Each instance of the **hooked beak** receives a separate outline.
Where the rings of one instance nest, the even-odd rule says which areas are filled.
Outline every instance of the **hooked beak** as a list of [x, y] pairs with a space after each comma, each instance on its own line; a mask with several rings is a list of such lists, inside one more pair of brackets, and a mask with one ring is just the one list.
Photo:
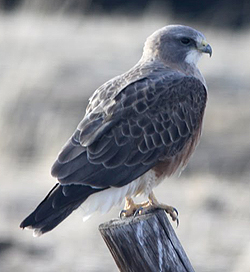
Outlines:
[[203, 39], [201, 43], [197, 45], [197, 49], [203, 53], [208, 53], [211, 58], [212, 54], [212, 47], [204, 40]]

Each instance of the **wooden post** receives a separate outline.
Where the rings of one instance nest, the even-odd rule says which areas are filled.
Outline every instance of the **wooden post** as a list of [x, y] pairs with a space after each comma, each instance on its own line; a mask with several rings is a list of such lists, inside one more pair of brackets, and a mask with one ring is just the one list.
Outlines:
[[181, 245], [170, 223], [167, 218], [166, 213], [162, 210], [156, 210], [154, 211], [140, 216], [112, 220], [99, 226], [99, 230], [111, 253], [120, 271], [125, 272], [194, 272], [186, 254]]

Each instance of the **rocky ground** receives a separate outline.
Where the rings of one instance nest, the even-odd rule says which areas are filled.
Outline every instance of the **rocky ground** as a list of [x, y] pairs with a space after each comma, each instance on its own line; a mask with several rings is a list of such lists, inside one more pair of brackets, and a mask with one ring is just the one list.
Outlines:
[[[144, 39], [155, 30], [171, 22], [168, 18], [147, 16], [139, 19], [94, 17], [89, 18], [20, 13], [0, 17], [0, 125], [1, 129], [0, 142], [0, 272], [25, 271], [43, 272], [56, 271], [118, 271], [98, 231], [99, 224], [117, 216], [121, 207], [114, 208], [108, 215], [96, 215], [86, 222], [82, 224], [80, 208], [55, 230], [39, 238], [33, 238], [31, 231], [21, 231], [18, 227], [22, 219], [33, 209], [49, 190], [55, 181], [50, 175], [50, 168], [59, 150], [73, 131], [83, 115], [88, 96], [101, 84], [110, 78], [127, 70], [139, 59]], [[180, 213], [180, 225], [176, 231], [196, 271], [205, 272], [250, 272], [250, 184], [249, 180], [250, 168], [250, 111], [249, 104], [250, 50], [250, 30], [235, 33], [196, 25], [195, 27], [205, 33], [214, 51], [212, 59], [204, 57], [200, 65], [209, 87], [209, 99], [206, 113], [202, 140], [189, 165], [179, 178], [175, 177], [167, 180], [157, 188], [155, 192], [159, 200], [177, 207]]]

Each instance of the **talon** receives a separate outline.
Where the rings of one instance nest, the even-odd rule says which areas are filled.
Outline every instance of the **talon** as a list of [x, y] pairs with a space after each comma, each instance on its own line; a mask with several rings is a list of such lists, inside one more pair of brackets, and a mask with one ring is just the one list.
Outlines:
[[119, 215], [121, 219], [124, 215], [124, 217], [134, 216], [134, 217], [141, 213], [144, 208], [144, 207], [148, 205], [148, 201], [139, 204], [135, 204], [131, 197], [126, 197], [125, 200], [125, 206], [123, 210], [121, 211]]
[[179, 213], [177, 209], [173, 207], [173, 210], [176, 214], [178, 218]]
[[136, 217], [136, 216], [140, 215], [143, 210], [143, 207], [139, 207], [134, 213], [134, 217]]
[[179, 214], [177, 209], [171, 206], [166, 205], [164, 204], [160, 204], [156, 199], [153, 193], [152, 191], [149, 195], [149, 201], [144, 202], [140, 204], [135, 204], [131, 197], [126, 197], [125, 202], [125, 206], [123, 210], [119, 213], [119, 218], [132, 216], [135, 217], [144, 213], [148, 213], [146, 212], [155, 209], [160, 209], [165, 210], [166, 213], [168, 213], [173, 221], [176, 221], [177, 225], [178, 228], [179, 224], [178, 214], [179, 216]]
[[179, 224], [178, 214], [179, 216], [179, 214], [176, 208], [172, 207], [167, 207], [165, 210], [170, 216], [172, 219], [172, 220], [177, 222], [177, 228]]
[[122, 219], [122, 216], [123, 218], [126, 214], [126, 210], [124, 209], [122, 210], [121, 210], [119, 214], [119, 218]]
[[176, 221], [177, 225], [178, 228], [179, 223], [178, 212], [177, 214], [175, 210], [174, 209], [174, 213], [166, 212], [169, 214], [173, 221]]
[[165, 210], [165, 212], [169, 214], [172, 220], [177, 222], [177, 228], [179, 224], [178, 214], [179, 216], [178, 210], [175, 208], [174, 207], [163, 204], [160, 204], [155, 197], [152, 191], [149, 195], [149, 199], [151, 203], [151, 204], [153, 207]]
[[179, 224], [179, 219], [177, 217], [176, 222], [177, 225], [176, 228], [178, 228]]

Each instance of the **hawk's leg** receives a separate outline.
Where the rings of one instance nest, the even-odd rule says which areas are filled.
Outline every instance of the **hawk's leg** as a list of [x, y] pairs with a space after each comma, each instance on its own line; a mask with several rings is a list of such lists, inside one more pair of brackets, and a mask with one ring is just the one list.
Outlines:
[[148, 197], [149, 200], [145, 202], [139, 204], [135, 204], [131, 197], [126, 197], [125, 200], [125, 205], [124, 209], [120, 212], [120, 217], [128, 217], [132, 215], [142, 214], [150, 210], [155, 209], [162, 209], [164, 210], [171, 216], [172, 220], [177, 222], [177, 226], [179, 224], [178, 213], [178, 211], [174, 207], [163, 204], [158, 202], [153, 192], [151, 192]]
[[134, 203], [133, 199], [130, 197], [126, 197], [125, 200], [125, 204], [124, 208], [120, 213], [120, 217], [128, 217], [135, 214], [138, 211], [142, 209], [148, 205], [149, 201], [144, 202], [139, 204]]
[[164, 210], [171, 216], [172, 220], [177, 222], [177, 227], [179, 223], [178, 214], [178, 213], [177, 209], [171, 206], [164, 204], [158, 202], [152, 191], [148, 196], [149, 200], [148, 204], [149, 203], [148, 207], [143, 207], [143, 209], [162, 209]]

